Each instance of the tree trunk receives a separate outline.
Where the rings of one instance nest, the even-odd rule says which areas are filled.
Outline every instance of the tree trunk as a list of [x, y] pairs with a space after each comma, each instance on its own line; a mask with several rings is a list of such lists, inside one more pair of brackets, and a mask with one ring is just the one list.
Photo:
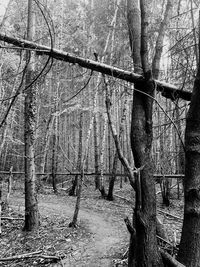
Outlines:
[[[79, 128], [79, 149], [78, 154], [77, 167], [77, 171], [80, 172], [81, 170], [82, 154], [83, 149], [82, 145], [83, 139], [83, 114], [81, 111], [80, 115]], [[70, 197], [71, 196], [75, 196], [76, 195], [76, 191], [78, 191], [78, 175], [76, 175], [74, 179], [72, 181], [72, 187], [69, 192]]]
[[200, 66], [198, 66], [198, 70], [194, 85], [191, 103], [186, 120], [185, 145], [185, 168], [184, 191], [185, 204], [184, 209], [184, 217], [180, 247], [178, 255], [178, 260], [182, 263], [189, 267], [200, 267], [200, 231], [199, 233], [200, 225], [200, 160], [200, 111], [199, 113], [200, 105]]
[[56, 134], [54, 131], [52, 138], [53, 139], [52, 142], [52, 169], [51, 167], [52, 171], [52, 185], [54, 193], [57, 193], [56, 178], [56, 144], [57, 146], [56, 141]]
[[[131, 267], [135, 266], [138, 267], [157, 267], [163, 266], [162, 260], [158, 250], [156, 234], [156, 200], [155, 187], [153, 175], [153, 169], [151, 155], [151, 150], [153, 134], [152, 127], [152, 112], [155, 87], [152, 77], [151, 71], [148, 62], [148, 52], [147, 39], [148, 41], [147, 28], [148, 23], [147, 16], [147, 2], [140, 0], [140, 6], [137, 0], [128, 0], [127, 5], [127, 11], [129, 31], [130, 42], [132, 53], [134, 68], [138, 74], [142, 69], [145, 79], [143, 85], [135, 84], [132, 109], [131, 130], [131, 145], [136, 169], [138, 170], [136, 176], [136, 198], [133, 224], [136, 230], [136, 241], [133, 247], [133, 237], [131, 237], [129, 251], [129, 259], [128, 266]], [[135, 254], [135, 262], [133, 256]]]
[[85, 149], [83, 159], [81, 165], [81, 171], [80, 169], [81, 175], [79, 179], [77, 177], [77, 198], [74, 213], [73, 218], [71, 223], [70, 221], [69, 227], [76, 227], [77, 225], [78, 214], [80, 209], [80, 205], [81, 199], [82, 188], [84, 177], [85, 164], [87, 157], [89, 148], [89, 144], [91, 133], [93, 127], [94, 117], [92, 113], [92, 115], [89, 127], [85, 144]]
[[99, 189], [101, 193], [101, 196], [104, 198], [106, 198], [106, 194], [104, 184], [104, 179], [103, 175], [104, 169], [104, 160], [105, 154], [104, 156], [105, 150], [106, 133], [107, 124], [107, 120], [104, 115], [103, 117], [104, 119], [103, 129], [101, 130], [103, 131], [102, 136], [102, 141], [100, 155], [100, 178], [99, 176], [100, 180], [100, 185]]
[[94, 114], [94, 126], [93, 124], [94, 130], [93, 128], [94, 132], [94, 154], [95, 170], [95, 189], [100, 189], [100, 185], [99, 168], [99, 160], [98, 145], [98, 141], [97, 124], [97, 114]]
[[[34, 152], [35, 130], [35, 125], [36, 97], [36, 93], [35, 89], [32, 85], [31, 87], [27, 88], [25, 92], [25, 99], [24, 118], [25, 130], [24, 134], [25, 144], [25, 223], [24, 230], [29, 231], [34, 230], [32, 229], [38, 228], [39, 222], [39, 217], [37, 196], [36, 189], [36, 176], [35, 171]], [[35, 26], [35, 17], [33, 5], [33, 0], [28, 0], [28, 15], [27, 38], [28, 40], [32, 40], [34, 36]], [[27, 62], [26, 85], [27, 86], [29, 85], [32, 79], [34, 71], [34, 52], [27, 52]]]
[[[136, 239], [137, 240], [136, 247], [136, 266], [146, 266], [150, 267], [157, 266], [162, 266], [161, 259], [159, 256], [158, 252], [156, 236], [156, 199], [151, 156], [152, 130], [152, 120], [151, 116], [152, 112], [152, 100], [147, 96], [142, 95], [142, 94], [135, 91], [133, 101], [131, 133], [131, 144], [136, 168], [142, 168], [142, 169], [137, 176], [136, 197], [135, 217]], [[154, 84], [150, 82], [145, 85], [145, 90], [149, 95], [153, 95], [154, 89]], [[136, 87], [142, 91], [144, 89]], [[133, 266], [130, 262], [128, 266]]]
[[116, 150], [114, 157], [113, 164], [112, 174], [109, 181], [109, 187], [108, 191], [107, 200], [113, 201], [114, 199], [113, 195], [114, 185], [116, 177], [117, 168], [118, 158], [118, 154]]

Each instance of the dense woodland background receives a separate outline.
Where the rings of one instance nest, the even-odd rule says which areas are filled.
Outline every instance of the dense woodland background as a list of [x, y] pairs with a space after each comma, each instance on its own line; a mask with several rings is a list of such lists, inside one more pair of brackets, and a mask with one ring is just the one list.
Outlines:
[[[35, 150], [36, 152], [36, 172], [52, 172], [52, 163], [57, 172], [78, 172], [79, 159], [86, 151], [85, 143], [90, 123], [93, 123], [85, 169], [90, 172], [94, 172], [96, 158], [96, 167], [103, 172], [110, 173], [112, 170], [115, 148], [107, 122], [104, 97], [105, 91], [101, 76], [97, 73], [72, 65], [52, 60], [37, 81], [37, 113]], [[76, 55], [96, 60], [94, 53], [98, 54], [98, 60], [126, 70], [132, 70], [132, 60], [129, 44], [125, 1], [49, 1], [42, 6], [48, 22], [48, 27], [40, 10], [36, 8], [36, 42], [50, 46], [50, 37], [54, 40], [53, 46]], [[166, 33], [160, 76], [163, 80], [171, 83], [185, 90], [190, 90], [192, 86], [191, 78], [195, 75], [196, 58], [193, 52], [195, 46], [194, 39], [193, 21], [190, 16], [195, 17], [196, 6], [191, 10], [190, 1], [182, 1], [173, 2], [173, 12]], [[187, 102], [179, 100], [173, 102], [164, 98], [157, 94], [156, 98], [160, 105], [154, 103], [154, 126], [153, 155], [155, 166], [155, 172], [167, 174], [176, 173], [182, 173], [179, 166], [180, 142], [177, 129], [183, 139], [185, 123], [185, 116], [187, 109]], [[22, 171], [24, 147], [23, 132], [23, 92], [18, 97], [8, 116], [6, 124], [1, 127], [1, 170], [9, 170], [13, 165], [13, 171]], [[1, 121], [4, 117], [12, 98], [22, 81], [25, 55], [23, 50], [9, 49], [1, 49], [1, 98], [3, 102], [1, 113]], [[129, 140], [131, 107], [132, 103], [132, 86], [125, 82], [109, 78], [109, 82], [112, 92], [112, 113], [118, 129], [124, 112], [126, 117], [123, 123], [122, 148], [131, 164], [132, 160]], [[26, 34], [26, 26], [27, 6], [24, 1], [16, 2], [11, 0], [2, 22], [1, 31], [16, 37], [24, 38]], [[151, 18], [150, 25], [150, 58], [152, 58], [155, 46], [154, 42], [165, 7], [165, 1], [151, 1], [151, 8], [148, 12]], [[39, 74], [47, 59], [43, 56], [38, 56], [35, 77]], [[123, 172], [120, 162], [117, 170]], [[48, 28], [49, 27], [53, 36], [49, 36]], [[163, 107], [164, 111], [160, 109], [159, 105]], [[51, 69], [46, 73], [51, 64]], [[24, 89], [22, 84], [21, 92]], [[80, 133], [82, 139], [80, 143]]]
[[[200, 77], [199, 52], [199, 2], [193, 0], [161, 1], [109, 0], [97, 1], [93, 0], [67, 1], [41, 1], [35, 0], [23, 1], [10, 0], [0, 23], [1, 33], [0, 98], [1, 102], [0, 121], [0, 173], [18, 174], [18, 181], [22, 181], [25, 173], [25, 230], [29, 231], [39, 227], [39, 214], [37, 196], [37, 191], [42, 188], [44, 182], [52, 183], [54, 193], [57, 193], [57, 184], [72, 178], [72, 184], [78, 183], [77, 192], [69, 190], [70, 195], [77, 195], [74, 217], [69, 226], [76, 227], [82, 189], [85, 175], [89, 175], [103, 198], [114, 199], [106, 194], [108, 182], [113, 182], [116, 176], [121, 176], [121, 184], [128, 177], [131, 185], [135, 192], [135, 205], [132, 222], [129, 226], [130, 237], [128, 267], [175, 266], [198, 266], [200, 260], [198, 256], [199, 244], [196, 238], [200, 217], [198, 209], [199, 201], [199, 144], [198, 93]], [[181, 195], [183, 187], [181, 183], [185, 170], [185, 204], [183, 228], [178, 257], [179, 262], [173, 262], [173, 258], [158, 248], [157, 233], [159, 221], [156, 215], [156, 188], [153, 181], [157, 177], [160, 184], [163, 202], [166, 206], [170, 206], [170, 189], [177, 187], [178, 199]], [[56, 61], [54, 48], [72, 55], [74, 63], [80, 57], [93, 64], [104, 63], [111, 69], [115, 68], [136, 73], [133, 83], [123, 80], [92, 67], [85, 68], [82, 64], [67, 63], [62, 54]], [[34, 45], [23, 45], [23, 39], [34, 41]], [[41, 51], [40, 44], [50, 48], [50, 52]], [[189, 98], [181, 98], [181, 91], [188, 92]], [[188, 237], [191, 248], [187, 248]], [[168, 90], [162, 81], [167, 82]], [[190, 235], [190, 220], [192, 224]]]

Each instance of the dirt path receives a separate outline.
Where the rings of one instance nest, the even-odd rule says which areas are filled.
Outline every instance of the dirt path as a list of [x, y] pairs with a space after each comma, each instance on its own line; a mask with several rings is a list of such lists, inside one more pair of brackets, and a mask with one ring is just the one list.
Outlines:
[[[59, 264], [50, 266], [66, 266], [73, 267], [77, 266], [98, 267], [109, 267], [113, 266], [113, 258], [115, 258], [118, 253], [122, 252], [122, 249], [127, 247], [129, 237], [125, 226], [122, 217], [115, 214], [115, 211], [112, 212], [105, 207], [103, 212], [98, 211], [100, 210], [91, 209], [87, 202], [85, 205], [83, 199], [81, 210], [79, 216], [79, 223], [83, 223], [87, 230], [91, 233], [89, 238], [82, 240], [81, 239], [75, 244], [75, 249], [71, 253], [67, 259], [63, 260], [62, 265]], [[40, 200], [39, 205], [40, 213], [45, 216], [51, 215], [62, 216], [72, 218], [74, 207], [74, 199], [66, 199], [63, 197], [45, 197]], [[23, 205], [23, 198], [17, 198], [14, 205]], [[95, 207], [95, 203], [93, 203], [93, 207]]]

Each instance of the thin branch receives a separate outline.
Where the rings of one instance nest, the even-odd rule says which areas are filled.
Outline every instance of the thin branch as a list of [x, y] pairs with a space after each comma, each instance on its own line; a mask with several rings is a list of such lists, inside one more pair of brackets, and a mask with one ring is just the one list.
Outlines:
[[21, 218], [9, 217], [2, 216], [1, 219], [4, 220], [24, 220], [24, 218]]
[[57, 261], [59, 261], [63, 258], [61, 257], [50, 255], [40, 255], [40, 253], [42, 253], [42, 251], [35, 251], [37, 252], [33, 252], [25, 254], [18, 255], [5, 258], [0, 258], [0, 261], [12, 261], [20, 259], [24, 259], [28, 258], [37, 257], [41, 258], [46, 259]]
[[32, 252], [25, 254], [18, 255], [5, 258], [0, 258], [0, 261], [9, 261], [21, 259], [33, 257], [37, 256], [37, 255], [42, 253], [42, 251], [40, 250], [38, 251]]
[[112, 120], [110, 109], [111, 103], [108, 90], [108, 86], [106, 82], [105, 78], [104, 76], [104, 80], [106, 92], [106, 108], [108, 119], [109, 124], [112, 134], [115, 144], [119, 159], [124, 167], [128, 173], [128, 175], [129, 181], [132, 187], [135, 188], [135, 178], [133, 173], [134, 173], [132, 169], [124, 155], [120, 144], [119, 138], [118, 136]]

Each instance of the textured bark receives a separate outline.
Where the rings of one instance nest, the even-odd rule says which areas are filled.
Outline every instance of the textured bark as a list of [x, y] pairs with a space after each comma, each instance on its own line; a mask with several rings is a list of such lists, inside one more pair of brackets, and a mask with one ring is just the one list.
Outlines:
[[[25, 221], [24, 230], [30, 231], [38, 227], [39, 223], [39, 217], [37, 196], [36, 189], [36, 176], [35, 171], [34, 152], [35, 130], [35, 125], [36, 115], [35, 117], [36, 109], [36, 93], [35, 88], [32, 86], [25, 91], [24, 123], [25, 130], [24, 134], [25, 150]], [[30, 0], [28, 2], [28, 23], [27, 30], [28, 36], [26, 37], [30, 40], [34, 37], [34, 21], [33, 2]], [[29, 85], [32, 79], [34, 71], [34, 57], [33, 52], [27, 52], [27, 62], [26, 85]], [[28, 61], [30, 57], [30, 62]]]
[[[151, 156], [152, 130], [152, 120], [151, 116], [152, 112], [152, 103], [146, 106], [150, 99], [139, 93], [134, 93], [132, 116], [131, 133], [131, 144], [136, 168], [144, 167], [140, 172], [140, 180], [136, 189], [136, 201], [135, 216], [136, 220], [135, 224], [137, 240], [136, 249], [136, 266], [162, 266], [161, 258], [159, 256], [156, 237], [156, 199]], [[154, 86], [150, 81], [146, 86], [145, 91], [152, 96], [154, 90]]]
[[[127, 3], [127, 17], [129, 33], [129, 38], [132, 55], [132, 58], [134, 58], [134, 63], [133, 61], [134, 66], [134, 70], [137, 74], [142, 73], [142, 69], [141, 62], [140, 51], [139, 53], [141, 45], [141, 18], [140, 11], [138, 5], [138, 1], [132, 1], [128, 0]], [[134, 27], [133, 27], [130, 25], [134, 25]]]
[[199, 267], [200, 265], [200, 201], [200, 111], [199, 113], [200, 105], [200, 67], [199, 65], [197, 75], [195, 80], [194, 85], [191, 103], [186, 120], [185, 145], [185, 169], [184, 192], [185, 203], [184, 210], [184, 217], [180, 247], [178, 255], [178, 260], [182, 263], [189, 267]]
[[[134, 28], [135, 36], [130, 36], [130, 39], [135, 38], [140, 34], [141, 42], [138, 46], [135, 52], [136, 57], [133, 56], [134, 65], [138, 66], [141, 61], [143, 73], [145, 80], [144, 84], [142, 86], [135, 82], [135, 88], [141, 92], [134, 91], [132, 111], [131, 128], [131, 144], [135, 165], [138, 170], [136, 177], [136, 199], [133, 224], [136, 230], [136, 242], [133, 247], [133, 239], [130, 240], [129, 253], [129, 259], [128, 266], [130, 267], [134, 266], [139, 267], [157, 267], [163, 266], [162, 260], [158, 250], [156, 234], [156, 198], [151, 155], [151, 150], [153, 134], [152, 127], [152, 112], [155, 87], [148, 61], [148, 39], [147, 28], [148, 24], [147, 11], [147, 2], [140, 0], [140, 6], [137, 0], [128, 0], [127, 13], [129, 14], [129, 8], [133, 6], [133, 2], [136, 9], [137, 8], [141, 15], [141, 25], [130, 24], [129, 19], [128, 22], [129, 28]], [[135, 254], [135, 259], [130, 256]], [[137, 59], [140, 55], [141, 60]]]

